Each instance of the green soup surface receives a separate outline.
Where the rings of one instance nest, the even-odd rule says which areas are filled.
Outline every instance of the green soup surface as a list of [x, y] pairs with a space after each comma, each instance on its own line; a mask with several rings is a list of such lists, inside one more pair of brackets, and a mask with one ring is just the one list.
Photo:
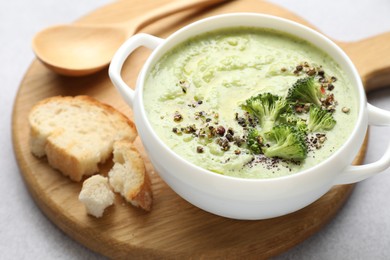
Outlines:
[[[244, 27], [237, 27], [205, 33], [187, 40], [173, 48], [154, 64], [145, 82], [143, 98], [148, 118], [157, 135], [177, 154], [196, 165], [219, 174], [244, 178], [271, 178], [293, 174], [316, 165], [334, 153], [346, 140], [354, 128], [358, 113], [356, 95], [347, 77], [336, 62], [328, 55], [315, 46], [303, 40], [284, 33], [268, 29]], [[275, 156], [269, 157], [264, 154], [267, 149], [274, 146], [279, 140], [270, 137], [269, 128], [261, 125], [261, 118], [245, 109], [246, 102], [252, 97], [268, 93], [286, 100], [290, 90], [298, 80], [312, 78], [319, 95], [319, 109], [329, 112], [335, 123], [330, 129], [319, 129], [304, 132], [305, 158], [292, 159]], [[315, 105], [303, 100], [289, 101], [288, 104], [295, 118], [307, 123], [310, 121], [310, 111]], [[260, 134], [254, 142], [259, 149], [252, 149], [247, 136], [254, 128]], [[289, 124], [280, 116], [271, 120], [272, 126]], [[287, 153], [290, 148], [284, 147], [282, 153]]]

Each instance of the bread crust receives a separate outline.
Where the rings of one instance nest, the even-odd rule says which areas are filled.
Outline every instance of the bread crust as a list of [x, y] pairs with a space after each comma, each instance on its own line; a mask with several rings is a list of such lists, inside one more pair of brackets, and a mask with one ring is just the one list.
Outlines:
[[114, 166], [109, 172], [109, 182], [114, 191], [119, 193], [130, 203], [135, 207], [139, 207], [147, 211], [151, 210], [153, 198], [150, 179], [146, 172], [146, 171], [143, 159], [134, 145], [126, 140], [122, 140], [114, 143]]
[[31, 110], [29, 116], [29, 121], [31, 129], [30, 134], [30, 146], [32, 153], [38, 157], [46, 156], [50, 165], [60, 171], [74, 181], [81, 181], [84, 176], [92, 175], [98, 171], [98, 165], [108, 159], [112, 154], [114, 142], [124, 139], [133, 142], [137, 135], [137, 133], [134, 123], [121, 113], [111, 106], [103, 103], [89, 96], [56, 96], [45, 99], [37, 103]]

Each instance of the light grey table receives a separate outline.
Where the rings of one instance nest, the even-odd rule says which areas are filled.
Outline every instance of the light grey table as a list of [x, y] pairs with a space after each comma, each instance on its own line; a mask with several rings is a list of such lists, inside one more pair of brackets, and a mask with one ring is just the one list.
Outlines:
[[[2, 82], [0, 100], [1, 111], [0, 138], [0, 161], [2, 181], [0, 181], [0, 259], [98, 259], [102, 257], [69, 238], [48, 220], [37, 207], [25, 187], [14, 157], [11, 139], [11, 120], [13, 101], [20, 83], [34, 56], [30, 46], [33, 35], [40, 30], [51, 25], [70, 22], [100, 6], [110, 3], [110, 0], [71, 0], [63, 1], [41, 0], [31, 1], [14, 0], [10, 1], [2, 1], [0, 11], [0, 56], [2, 60], [0, 74]], [[347, 203], [332, 221], [319, 232], [304, 242], [280, 256], [276, 259], [390, 259], [390, 169], [381, 174], [359, 183]], [[358, 0], [354, 1], [344, 0], [270, 0], [291, 10], [307, 20], [333, 39], [344, 41], [354, 41], [383, 32], [390, 31], [390, 0]], [[373, 162], [382, 155], [390, 139], [389, 128], [372, 127], [366, 162]], [[370, 102], [382, 108], [390, 110], [390, 89], [370, 93], [368, 97]]]

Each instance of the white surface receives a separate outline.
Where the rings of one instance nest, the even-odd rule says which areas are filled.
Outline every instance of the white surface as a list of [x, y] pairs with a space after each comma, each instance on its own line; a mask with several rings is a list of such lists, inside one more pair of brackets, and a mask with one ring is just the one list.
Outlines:
[[[31, 50], [31, 39], [36, 32], [53, 24], [70, 22], [96, 8], [112, 1], [106, 0], [63, 1], [41, 0], [32, 1], [18, 0], [3, 1], [0, 10], [0, 56], [3, 60], [0, 75], [3, 82], [0, 98], [1, 113], [0, 136], [1, 145], [0, 162], [3, 179], [0, 183], [0, 239], [0, 259], [95, 259], [104, 258], [87, 249], [64, 234], [45, 217], [37, 207], [25, 187], [13, 155], [11, 136], [11, 118], [13, 101], [20, 83], [34, 56]], [[276, 259], [390, 259], [390, 195], [390, 169], [386, 172], [358, 184], [345, 206], [329, 224], [309, 239]], [[390, 0], [358, 0], [354, 1], [344, 0], [272, 0], [300, 15], [329, 36], [337, 40], [350, 41], [360, 39], [383, 32], [390, 31]], [[372, 162], [380, 157], [389, 141], [389, 128], [374, 128], [371, 131], [366, 162]], [[369, 94], [369, 101], [382, 108], [390, 110], [390, 89]]]

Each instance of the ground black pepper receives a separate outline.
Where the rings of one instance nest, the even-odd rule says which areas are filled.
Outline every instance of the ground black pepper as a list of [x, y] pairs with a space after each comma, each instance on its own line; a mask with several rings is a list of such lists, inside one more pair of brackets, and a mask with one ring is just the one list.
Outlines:
[[183, 118], [181, 114], [177, 111], [175, 111], [173, 118], [175, 122], [179, 122], [182, 121]]
[[233, 141], [233, 136], [229, 133], [227, 133], [226, 136], [225, 136], [228, 141], [231, 142]]

